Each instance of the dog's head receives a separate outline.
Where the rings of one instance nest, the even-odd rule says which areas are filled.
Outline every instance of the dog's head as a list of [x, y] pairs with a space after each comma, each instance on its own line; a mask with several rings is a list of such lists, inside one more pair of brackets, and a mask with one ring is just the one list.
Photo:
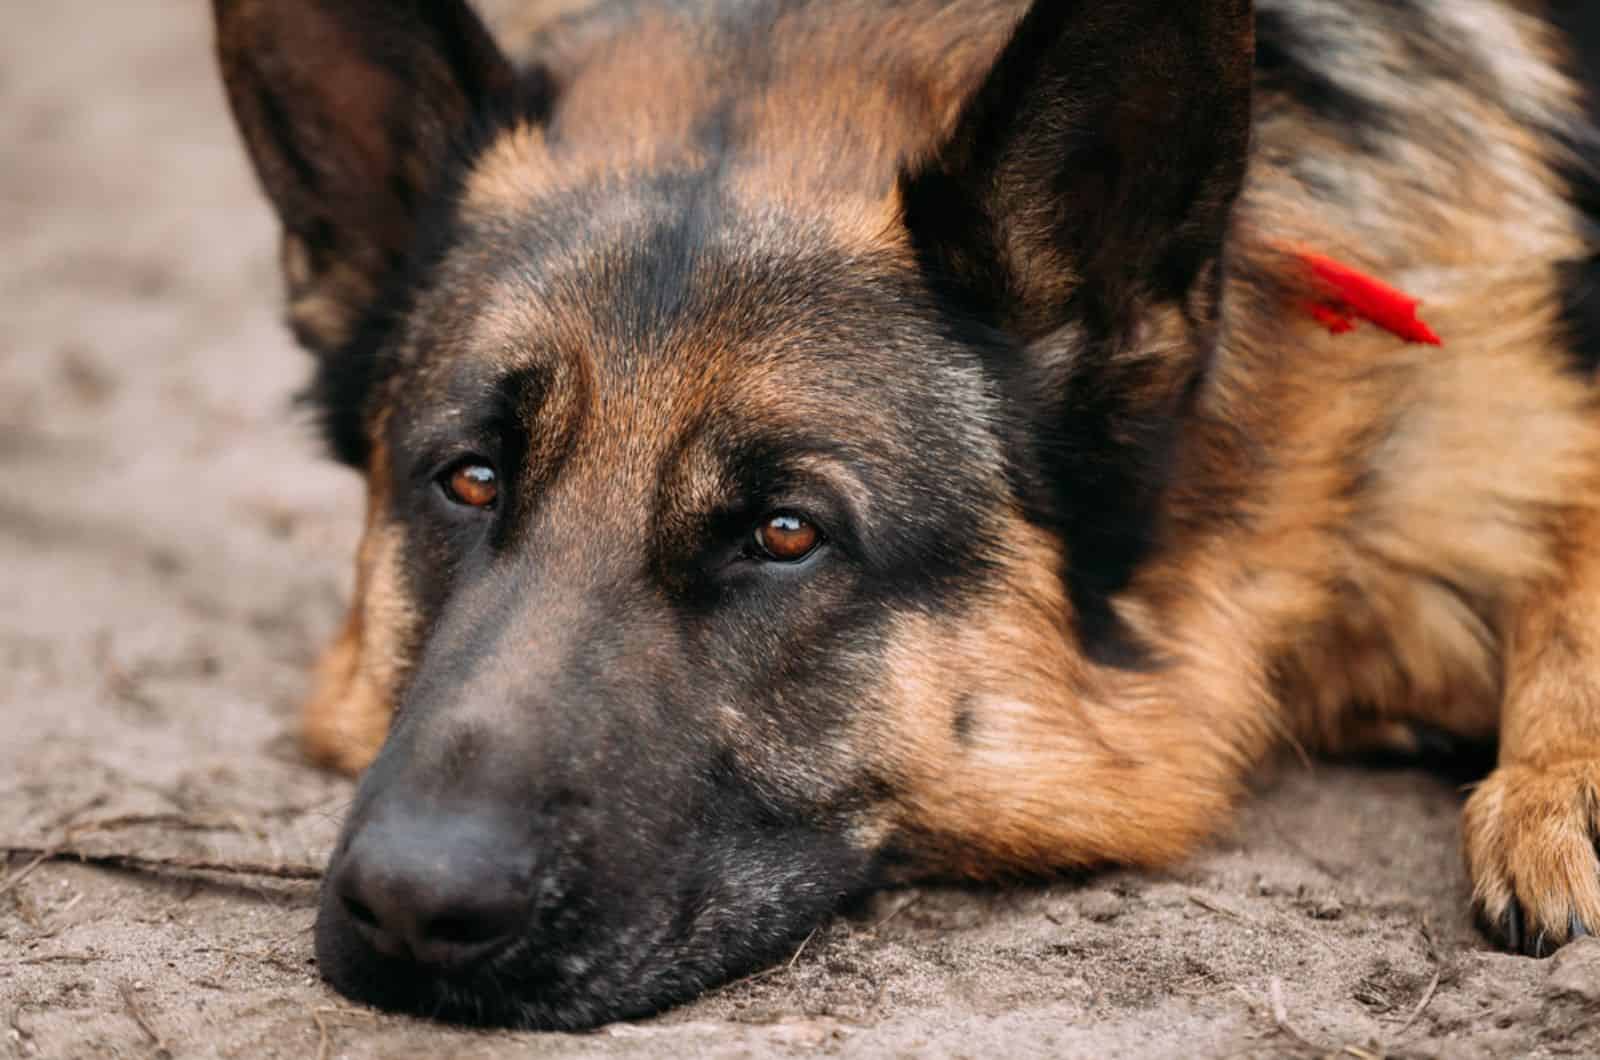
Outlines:
[[[655, 1010], [781, 954], [849, 893], [895, 866], [979, 874], [1170, 854], [1194, 828], [1126, 797], [1129, 785], [1173, 782], [1098, 732], [1081, 705], [1099, 669], [1139, 670], [1148, 650], [1109, 605], [1153, 540], [1155, 496], [1214, 338], [1223, 235], [1247, 156], [1251, 43], [1248, 2], [960, 3], [753, 5], [736, 17], [630, 14], [634, 42], [517, 70], [460, 0], [217, 0], [220, 48], [230, 97], [266, 190], [281, 213], [292, 324], [320, 361], [316, 392], [336, 454], [367, 474], [370, 506], [352, 621], [325, 666], [316, 710], [326, 727], [371, 717], [393, 726], [364, 778], [330, 867], [316, 939], [324, 973], [347, 994], [431, 1014], [565, 1028]], [[347, 731], [332, 741], [349, 762], [377, 752], [378, 734]]]

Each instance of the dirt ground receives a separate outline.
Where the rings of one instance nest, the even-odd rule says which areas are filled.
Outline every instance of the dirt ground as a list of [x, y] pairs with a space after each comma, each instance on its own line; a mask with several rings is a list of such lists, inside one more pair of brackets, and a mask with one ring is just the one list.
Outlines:
[[[324, 461], [290, 399], [309, 367], [279, 326], [273, 227], [222, 107], [202, 0], [7, 0], [0, 71], [0, 691], [0, 844], [314, 867], [328, 850], [351, 786], [302, 765], [288, 735], [314, 650], [335, 624], [347, 590], [361, 495], [356, 477]], [[1233, 831], [1177, 872], [1112, 874], [1046, 888], [998, 891], [927, 888], [883, 894], [818, 932], [790, 963], [652, 1021], [562, 1037], [465, 1031], [353, 1009], [320, 983], [310, 952], [315, 883], [176, 871], [157, 873], [0, 857], [0, 1053], [20, 1057], [734, 1056], [776, 1054], [1011, 1057], [1377, 1055], [1476, 1057], [1600, 1055], [1600, 940], [1589, 939], [1544, 963], [1490, 952], [1467, 918], [1454, 782], [1419, 772], [1289, 763], [1264, 782]]]

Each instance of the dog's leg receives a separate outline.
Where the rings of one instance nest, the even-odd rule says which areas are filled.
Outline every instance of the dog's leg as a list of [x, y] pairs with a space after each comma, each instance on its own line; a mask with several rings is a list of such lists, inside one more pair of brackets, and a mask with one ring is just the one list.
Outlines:
[[1577, 936], [1600, 930], [1600, 861], [1596, 845], [1600, 832], [1600, 546], [1600, 513], [1590, 513], [1579, 533], [1567, 539], [1562, 578], [1529, 595], [1510, 627], [1499, 766], [1473, 793], [1465, 809], [1464, 838], [1476, 906], [1491, 931], [1509, 948], [1540, 957]]

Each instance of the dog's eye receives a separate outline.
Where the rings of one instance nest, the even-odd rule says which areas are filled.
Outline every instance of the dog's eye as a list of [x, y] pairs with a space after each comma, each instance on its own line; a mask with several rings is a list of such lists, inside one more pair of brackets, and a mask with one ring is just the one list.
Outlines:
[[477, 460], [467, 460], [453, 466], [441, 476], [440, 483], [447, 497], [455, 503], [473, 508], [488, 509], [494, 505], [498, 496], [498, 481], [495, 469]]
[[770, 517], [758, 527], [755, 533], [755, 545], [760, 555], [773, 561], [789, 563], [798, 562], [812, 553], [822, 543], [822, 534], [818, 528], [801, 516], [791, 513], [779, 513]]

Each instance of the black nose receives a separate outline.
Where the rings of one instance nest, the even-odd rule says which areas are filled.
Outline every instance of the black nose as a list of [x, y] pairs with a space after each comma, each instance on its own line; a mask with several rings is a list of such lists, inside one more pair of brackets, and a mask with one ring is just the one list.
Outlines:
[[441, 970], [456, 969], [494, 955], [526, 930], [532, 910], [532, 873], [507, 830], [473, 816], [406, 815], [392, 814], [356, 830], [330, 875], [338, 906], [349, 919], [354, 930], [382, 955], [410, 960]]

